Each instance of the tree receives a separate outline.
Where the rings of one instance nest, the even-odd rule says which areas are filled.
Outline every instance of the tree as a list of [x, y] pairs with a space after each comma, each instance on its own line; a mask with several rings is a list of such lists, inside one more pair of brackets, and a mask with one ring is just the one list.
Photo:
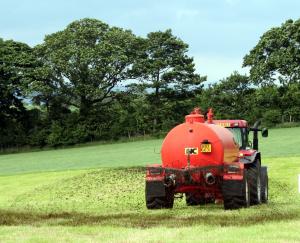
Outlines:
[[153, 130], [157, 129], [157, 125], [163, 118], [163, 103], [167, 102], [171, 97], [175, 97], [179, 94], [186, 94], [188, 91], [192, 96], [196, 91], [202, 88], [201, 83], [206, 79], [195, 73], [195, 65], [192, 58], [187, 56], [188, 49], [188, 45], [172, 34], [171, 30], [167, 30], [163, 32], [159, 31], [149, 33], [143, 46], [145, 55], [144, 57], [139, 59], [139, 62], [134, 65], [134, 69], [140, 76], [140, 80], [144, 86], [148, 89], [150, 93], [149, 98], [152, 105]]
[[[244, 57], [244, 66], [250, 66], [250, 77], [255, 84], [272, 86], [274, 90], [273, 84], [277, 85], [278, 100], [279, 101], [273, 104], [272, 110], [276, 110], [271, 114], [281, 114], [281, 122], [297, 120], [300, 114], [299, 103], [300, 65], [300, 19], [296, 20], [297, 21], [288, 20], [279, 27], [273, 28], [264, 33], [257, 45], [251, 50], [249, 54]], [[265, 98], [268, 94], [262, 91]], [[278, 120], [277, 117], [274, 122]]]
[[149, 119], [152, 111], [150, 107], [150, 104], [147, 98], [147, 93], [144, 87], [139, 85], [129, 85], [126, 91], [120, 93], [117, 104], [115, 106], [115, 112], [119, 118], [117, 123], [113, 125], [121, 130], [119, 131], [127, 134], [121, 134], [124, 136], [129, 136], [127, 137], [145, 135], [150, 133], [151, 122]]
[[28, 114], [22, 101], [24, 98], [24, 89], [26, 89], [27, 84], [34, 79], [35, 58], [32, 54], [32, 49], [27, 45], [23, 43], [11, 40], [5, 41], [0, 38], [0, 128], [1, 126], [0, 135], [0, 144], [5, 145], [15, 145], [19, 143], [21, 144], [25, 142], [26, 132], [25, 125], [31, 125], [25, 122]]
[[114, 27], [110, 27], [106, 24], [98, 20], [88, 18], [70, 23], [65, 30], [46, 36], [43, 44], [36, 46], [35, 50], [39, 59], [44, 65], [39, 72], [42, 77], [39, 82], [35, 83], [34, 88], [37, 95], [42, 95], [43, 98], [54, 96], [64, 97], [64, 102], [68, 105], [76, 106], [79, 109], [82, 116], [86, 116], [95, 106], [106, 105], [114, 99], [114, 88], [122, 81], [132, 78], [131, 67], [136, 57], [138, 50], [138, 44], [139, 40], [129, 31]]
[[233, 74], [217, 83], [212, 85], [203, 91], [203, 92], [198, 98], [199, 102], [204, 110], [207, 110], [211, 106], [215, 111], [216, 117], [222, 119], [249, 119], [249, 117], [252, 122], [252, 118], [251, 114], [255, 113], [254, 95], [255, 89], [251, 87], [251, 84], [248, 76], [237, 73], [239, 72], [234, 72]]
[[300, 69], [299, 65], [300, 61], [300, 18], [296, 21], [290, 20], [287, 21], [279, 27], [273, 28], [263, 34], [258, 43], [244, 58], [244, 61], [243, 65], [250, 67], [250, 78], [255, 83], [264, 85], [273, 83], [278, 79], [281, 84], [285, 84], [299, 82], [300, 78]]
[[280, 94], [280, 100], [278, 104], [276, 105], [281, 108], [282, 116], [282, 122], [288, 122], [299, 121], [300, 115], [300, 83], [292, 83], [287, 85], [278, 87], [278, 91]]

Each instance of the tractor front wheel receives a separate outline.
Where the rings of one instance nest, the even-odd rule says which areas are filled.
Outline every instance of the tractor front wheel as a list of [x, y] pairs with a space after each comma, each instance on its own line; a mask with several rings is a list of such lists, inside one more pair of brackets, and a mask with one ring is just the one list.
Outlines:
[[261, 168], [260, 161], [258, 158], [256, 161], [249, 165], [248, 170], [248, 178], [250, 193], [250, 205], [256, 205], [261, 203], [261, 179]]

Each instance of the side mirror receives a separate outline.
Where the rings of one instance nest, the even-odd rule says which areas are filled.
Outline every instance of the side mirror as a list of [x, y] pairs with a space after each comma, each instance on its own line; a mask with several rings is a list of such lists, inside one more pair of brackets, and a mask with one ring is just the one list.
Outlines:
[[257, 120], [253, 126], [253, 128], [258, 128], [259, 127], [261, 123], [261, 119]]
[[263, 128], [262, 131], [262, 137], [268, 137], [268, 129], [267, 128]]

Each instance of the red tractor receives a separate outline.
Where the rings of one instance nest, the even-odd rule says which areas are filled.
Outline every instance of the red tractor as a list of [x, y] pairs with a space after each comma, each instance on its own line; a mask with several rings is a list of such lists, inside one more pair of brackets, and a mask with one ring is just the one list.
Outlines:
[[[175, 127], [168, 133], [163, 142], [161, 152], [162, 165], [158, 164], [147, 166], [146, 173], [146, 186], [145, 191], [147, 209], [172, 208], [175, 196], [182, 197], [185, 193], [186, 204], [190, 206], [197, 205], [203, 205], [207, 203], [224, 202], [224, 210], [231, 209], [236, 209], [268, 202], [268, 180], [267, 167], [261, 165], [261, 155], [258, 149], [258, 132], [261, 131], [263, 137], [268, 137], [268, 129], [259, 129], [260, 122], [256, 122], [253, 127], [250, 128], [245, 120], [213, 120], [213, 114], [211, 108], [207, 114], [207, 119], [206, 121], [199, 108], [195, 108], [193, 112], [185, 117], [185, 122]], [[248, 135], [251, 130], [253, 133], [253, 142], [248, 142]]]

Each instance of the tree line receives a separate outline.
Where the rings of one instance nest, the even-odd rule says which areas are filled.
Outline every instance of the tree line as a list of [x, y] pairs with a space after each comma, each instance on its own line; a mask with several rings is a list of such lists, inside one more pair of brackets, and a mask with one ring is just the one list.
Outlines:
[[100, 140], [115, 140], [122, 137], [149, 136], [159, 136], [183, 120], [184, 116], [196, 106], [201, 106], [204, 111], [213, 106], [217, 118], [245, 119], [252, 123], [258, 118], [262, 118], [264, 123], [269, 126], [285, 122], [298, 122], [300, 118], [300, 85], [299, 81], [300, 67], [300, 20], [288, 20], [279, 27], [273, 28], [263, 34], [255, 47], [244, 57], [243, 65], [250, 68], [250, 75], [244, 75], [236, 72], [212, 85], [205, 85], [206, 77], [196, 73], [194, 59], [188, 55], [188, 45], [173, 34], [171, 30], [151, 32], [145, 38], [134, 35], [130, 30], [110, 26], [98, 20], [85, 18], [71, 23], [63, 30], [46, 36], [41, 44], [31, 47], [25, 43], [0, 39], [0, 148], [24, 146], [60, 146]]

